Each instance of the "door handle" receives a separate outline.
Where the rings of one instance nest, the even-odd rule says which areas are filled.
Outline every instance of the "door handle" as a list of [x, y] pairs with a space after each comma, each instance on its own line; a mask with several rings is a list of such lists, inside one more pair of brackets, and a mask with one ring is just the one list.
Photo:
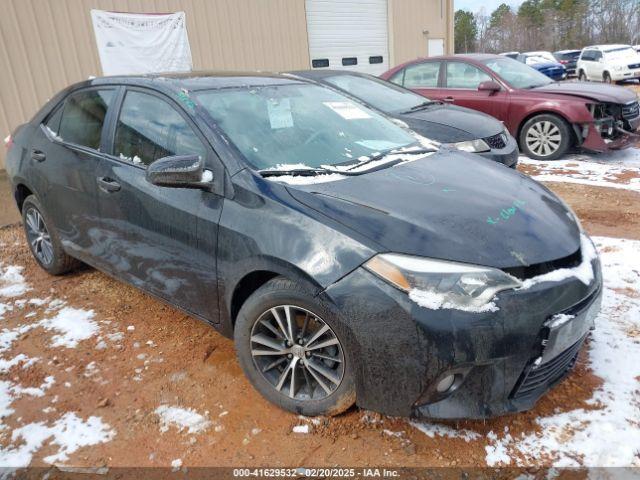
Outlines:
[[36, 161], [38, 162], [42, 162], [46, 159], [46, 155], [43, 151], [35, 149], [32, 149], [31, 154], [31, 158]]
[[97, 182], [100, 189], [107, 193], [110, 193], [119, 191], [121, 187], [119, 183], [107, 177], [98, 177]]
[[447, 97], [445, 97], [444, 96], [443, 101], [451, 103], [452, 103], [456, 100], [453, 97], [449, 96]]

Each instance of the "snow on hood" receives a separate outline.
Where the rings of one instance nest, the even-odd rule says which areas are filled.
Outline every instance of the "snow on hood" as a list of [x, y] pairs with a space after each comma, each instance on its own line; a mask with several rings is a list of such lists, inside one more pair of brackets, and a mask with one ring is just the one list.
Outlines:
[[521, 289], [528, 289], [538, 284], [546, 282], [559, 282], [571, 278], [576, 278], [586, 285], [588, 285], [594, 280], [594, 274], [592, 262], [598, 258], [597, 252], [591, 240], [584, 234], [580, 234], [582, 261], [578, 266], [571, 268], [565, 268], [557, 269], [535, 277], [523, 281]]

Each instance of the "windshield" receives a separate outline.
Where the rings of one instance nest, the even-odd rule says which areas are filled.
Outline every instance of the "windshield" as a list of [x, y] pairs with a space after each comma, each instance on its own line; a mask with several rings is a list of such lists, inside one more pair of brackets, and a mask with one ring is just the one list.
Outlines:
[[419, 95], [390, 83], [378, 79], [352, 75], [338, 75], [325, 78], [327, 82], [339, 88], [364, 101], [378, 109], [385, 112], [400, 112], [405, 111], [429, 101], [428, 99]]
[[604, 52], [605, 57], [609, 60], [613, 60], [624, 59], [631, 57], [630, 56], [634, 57], [637, 56], [637, 52], [633, 48], [629, 47], [623, 47], [625, 48], [620, 48], [609, 50]]
[[354, 162], [359, 158], [415, 144], [417, 140], [403, 129], [384, 117], [336, 92], [324, 87], [308, 84], [287, 84], [253, 87], [229, 88], [197, 92], [196, 98], [252, 166], [260, 170], [286, 166], [318, 167]]
[[496, 58], [483, 61], [483, 63], [505, 81], [515, 88], [527, 89], [547, 85], [553, 82], [548, 77], [529, 66], [517, 61], [507, 58]]

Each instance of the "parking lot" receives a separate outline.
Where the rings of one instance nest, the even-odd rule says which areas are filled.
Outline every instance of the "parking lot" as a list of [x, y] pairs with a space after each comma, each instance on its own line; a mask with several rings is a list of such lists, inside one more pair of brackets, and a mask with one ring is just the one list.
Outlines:
[[334, 418], [305, 418], [289, 414], [266, 402], [248, 383], [236, 360], [233, 344], [205, 325], [137, 290], [88, 268], [63, 277], [50, 277], [34, 263], [18, 224], [0, 229], [0, 368], [2, 375], [0, 382], [0, 464], [14, 466], [60, 464], [76, 466], [231, 466], [352, 465], [425, 466], [519, 466], [640, 465], [640, 405], [638, 399], [640, 365], [640, 147], [633, 149], [600, 156], [575, 153], [560, 161], [543, 163], [521, 159], [520, 170], [544, 182], [576, 211], [585, 229], [594, 236], [602, 257], [606, 292], [597, 327], [572, 374], [540, 401], [533, 411], [480, 422], [428, 422], [386, 417], [356, 409]]

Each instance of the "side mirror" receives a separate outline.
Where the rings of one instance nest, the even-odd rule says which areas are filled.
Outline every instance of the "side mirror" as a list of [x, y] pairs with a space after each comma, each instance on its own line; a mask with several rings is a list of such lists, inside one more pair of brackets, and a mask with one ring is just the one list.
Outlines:
[[201, 156], [195, 155], [184, 155], [182, 156], [171, 156], [162, 158], [155, 161], [149, 165], [146, 171], [146, 180], [152, 184], [159, 186], [181, 188], [198, 188], [207, 190], [211, 188], [213, 177], [212, 172], [204, 169], [204, 162]]
[[478, 86], [478, 91], [485, 91], [490, 93], [491, 94], [495, 93], [501, 90], [501, 87], [497, 82], [493, 81], [487, 81], [480, 83]]

